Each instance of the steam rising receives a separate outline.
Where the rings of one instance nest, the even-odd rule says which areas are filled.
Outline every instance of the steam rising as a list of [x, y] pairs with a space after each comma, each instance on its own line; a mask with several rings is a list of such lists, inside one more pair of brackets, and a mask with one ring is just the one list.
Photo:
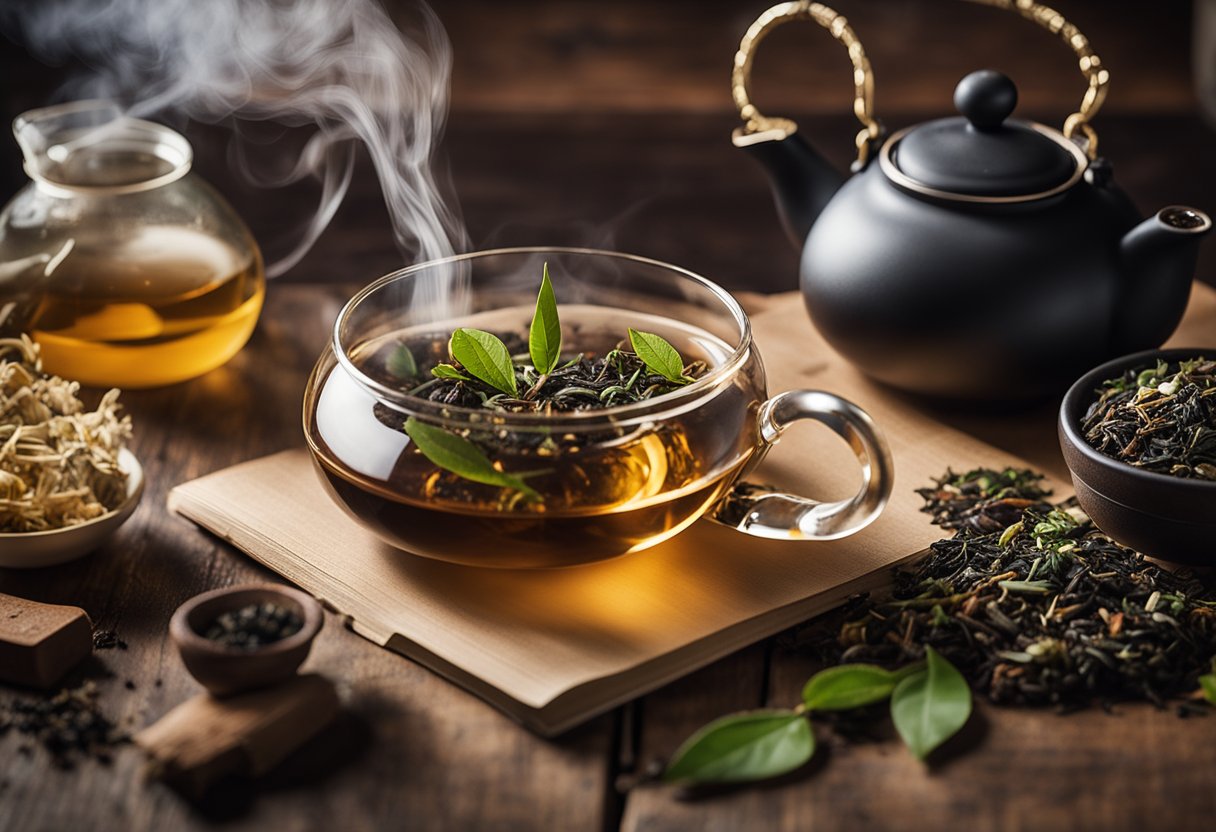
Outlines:
[[439, 194], [431, 164], [446, 118], [451, 60], [451, 46], [436, 15], [419, 0], [415, 24], [401, 32], [375, 0], [44, 0], [0, 10], [0, 27], [37, 56], [55, 63], [74, 56], [94, 71], [71, 82], [63, 92], [69, 98], [112, 98], [127, 108], [128, 115], [156, 120], [174, 113], [208, 124], [228, 120], [271, 121], [293, 126], [314, 125], [315, 130], [286, 172], [270, 178], [242, 164], [245, 172], [264, 185], [282, 185], [315, 175], [322, 185], [322, 202], [295, 249], [266, 269], [271, 277], [287, 270], [303, 257], [330, 221], [350, 185], [357, 143], [362, 143], [374, 164], [399, 247], [418, 261], [446, 257], [467, 243], [458, 214]]

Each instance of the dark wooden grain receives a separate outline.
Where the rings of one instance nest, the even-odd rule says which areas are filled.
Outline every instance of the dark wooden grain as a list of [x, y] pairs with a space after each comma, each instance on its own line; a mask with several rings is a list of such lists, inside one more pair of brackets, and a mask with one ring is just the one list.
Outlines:
[[[731, 61], [746, 28], [772, 0], [682, 0], [656, 3], [645, 0], [587, 0], [499, 2], [492, 0], [440, 0], [434, 5], [448, 30], [455, 51], [453, 103], [456, 110], [500, 112], [544, 111], [559, 119], [572, 112], [646, 112], [660, 119], [674, 113], [733, 112], [728, 90]], [[988, 65], [1003, 70], [1018, 81], [1023, 104], [1058, 121], [1078, 104], [1085, 87], [1072, 52], [1055, 37], [1011, 13], [956, 0], [837, 0], [829, 4], [847, 17], [869, 56], [876, 79], [876, 105], [879, 115], [949, 109], [954, 85], [968, 71]], [[1127, 0], [1056, 0], [1052, 3], [1086, 34], [1114, 78], [1107, 112], [1148, 113], [1175, 112], [1193, 105], [1189, 80], [1190, 2], [1166, 0], [1149, 4]], [[759, 106], [784, 115], [847, 112], [851, 103], [850, 66], [844, 50], [826, 33], [809, 23], [791, 24], [775, 31], [758, 52], [754, 86]]]
[[[201, 807], [141, 778], [139, 752], [125, 749], [110, 768], [87, 762], [74, 772], [54, 772], [40, 752], [24, 758], [13, 735], [0, 739], [0, 830], [121, 829], [616, 829], [1123, 829], [1203, 827], [1216, 809], [1216, 717], [1187, 721], [1148, 708], [1120, 707], [1114, 716], [982, 708], [974, 725], [927, 771], [891, 742], [848, 746], [822, 732], [820, 758], [807, 771], [760, 789], [730, 791], [690, 802], [655, 786], [618, 791], [705, 721], [733, 709], [793, 702], [811, 664], [772, 641], [743, 651], [555, 741], [541, 741], [436, 676], [355, 636], [331, 616], [305, 668], [337, 680], [346, 702], [342, 720], [256, 789], [233, 786]], [[768, 2], [441, 1], [435, 4], [455, 47], [452, 110], [443, 152], [475, 246], [571, 243], [616, 248], [682, 264], [737, 290], [779, 291], [796, 285], [797, 252], [781, 235], [762, 175], [728, 141], [735, 123], [726, 76], [739, 35]], [[185, 479], [300, 443], [298, 412], [306, 373], [350, 288], [401, 265], [369, 166], [361, 159], [349, 198], [311, 254], [270, 288], [266, 313], [250, 346], [228, 366], [190, 384], [123, 396], [137, 423], [136, 449], [149, 477], [144, 504], [112, 544], [84, 561], [48, 571], [0, 573], [0, 591], [84, 607], [101, 627], [117, 628], [130, 649], [102, 651], [93, 667], [115, 674], [101, 683], [104, 708], [136, 730], [196, 692], [165, 636], [175, 606], [204, 589], [273, 577], [226, 546], [164, 511], [165, 492]], [[1055, 0], [1092, 40], [1114, 74], [1111, 96], [1097, 126], [1118, 178], [1145, 211], [1173, 202], [1216, 208], [1216, 135], [1196, 116], [1189, 73], [1190, 4]], [[990, 64], [1011, 73], [1021, 86], [1024, 113], [1057, 125], [1076, 103], [1082, 85], [1066, 49], [1029, 24], [955, 0], [840, 0], [875, 63], [878, 111], [892, 128], [950, 111], [950, 90], [963, 72]], [[775, 33], [756, 65], [760, 105], [798, 118], [803, 130], [835, 164], [847, 165], [852, 132], [845, 55], [824, 34], [799, 25]], [[198, 171], [231, 199], [272, 257], [307, 214], [316, 193], [305, 185], [286, 193], [255, 190], [229, 173], [222, 130], [192, 126]], [[41, 68], [12, 45], [0, 47], [0, 89], [6, 118], [49, 99], [64, 73]], [[0, 196], [7, 197], [24, 181], [14, 147], [0, 139]], [[1017, 437], [1051, 436], [1051, 407], [1010, 418]], [[1200, 278], [1216, 283], [1216, 244], [1201, 256]]]

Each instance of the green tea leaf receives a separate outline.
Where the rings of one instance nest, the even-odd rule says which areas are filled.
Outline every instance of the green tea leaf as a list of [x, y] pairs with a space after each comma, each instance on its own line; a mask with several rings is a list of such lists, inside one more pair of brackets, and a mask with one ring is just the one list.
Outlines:
[[945, 659], [930, 647], [926, 646], [926, 669], [906, 677], [896, 686], [891, 699], [891, 714], [898, 733], [915, 756], [922, 759], [961, 729], [970, 716], [972, 705], [971, 691], [962, 675]]
[[483, 484], [517, 490], [531, 500], [542, 501], [541, 495], [517, 477], [498, 471], [480, 449], [469, 440], [441, 428], [410, 417], [405, 423], [404, 428], [419, 450], [428, 460], [443, 469], [469, 480]]
[[1212, 705], [1216, 705], [1216, 672], [1199, 677], [1199, 683], [1205, 700]]
[[451, 364], [441, 363], [431, 370], [432, 376], [442, 379], [449, 379], [469, 381], [469, 377], [462, 373], [455, 367]]
[[507, 348], [500, 339], [488, 332], [471, 328], [459, 328], [452, 333], [449, 347], [451, 354], [470, 374], [493, 387], [511, 396], [518, 395], [514, 366]]
[[684, 362], [677, 350], [668, 342], [657, 334], [640, 332], [631, 328], [628, 331], [630, 341], [634, 351], [650, 370], [675, 384], [685, 384], [692, 380], [683, 375]]
[[561, 330], [556, 301], [550, 281], [547, 262], [543, 269], [542, 283], [538, 294], [535, 312], [530, 328], [529, 339], [529, 349], [531, 360], [538, 373], [545, 376], [554, 370], [560, 358], [561, 338]]
[[695, 733], [678, 749], [664, 774], [664, 779], [670, 782], [705, 783], [745, 782], [777, 776], [798, 768], [810, 759], [814, 751], [814, 738], [808, 721], [804, 716], [788, 710], [761, 710], [730, 715], [711, 722]]
[[821, 671], [810, 678], [804, 687], [802, 694], [804, 704], [810, 711], [828, 711], [847, 710], [879, 702], [889, 697], [901, 678], [897, 674], [875, 665], [863, 664], [847, 664]]
[[405, 344], [399, 344], [390, 355], [386, 362], [386, 368], [389, 374], [399, 379], [412, 378], [418, 376], [418, 368], [414, 357], [410, 349]]

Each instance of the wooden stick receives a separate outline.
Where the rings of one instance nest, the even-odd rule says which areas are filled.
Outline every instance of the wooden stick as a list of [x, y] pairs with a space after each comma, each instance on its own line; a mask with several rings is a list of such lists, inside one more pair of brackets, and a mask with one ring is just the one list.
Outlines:
[[331, 721], [339, 711], [339, 699], [332, 683], [320, 675], [301, 675], [277, 686], [221, 699], [204, 693], [188, 700], [136, 735], [134, 741], [152, 758], [153, 774], [199, 797], [214, 783], [225, 776], [257, 777], [268, 772]]

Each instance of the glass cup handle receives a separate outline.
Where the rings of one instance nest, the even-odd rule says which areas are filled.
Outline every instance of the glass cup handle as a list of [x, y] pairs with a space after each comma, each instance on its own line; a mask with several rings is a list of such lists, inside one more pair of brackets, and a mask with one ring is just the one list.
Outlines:
[[787, 428], [797, 421], [809, 419], [822, 423], [849, 443], [862, 469], [862, 483], [858, 492], [850, 498], [834, 502], [822, 502], [749, 483], [738, 484], [708, 513], [711, 519], [757, 537], [792, 540], [829, 540], [845, 537], [863, 529], [879, 516], [891, 493], [893, 482], [893, 465], [889, 449], [870, 416], [851, 402], [826, 392], [804, 390], [781, 393], [765, 402], [757, 415], [760, 439], [766, 449], [774, 445]]

